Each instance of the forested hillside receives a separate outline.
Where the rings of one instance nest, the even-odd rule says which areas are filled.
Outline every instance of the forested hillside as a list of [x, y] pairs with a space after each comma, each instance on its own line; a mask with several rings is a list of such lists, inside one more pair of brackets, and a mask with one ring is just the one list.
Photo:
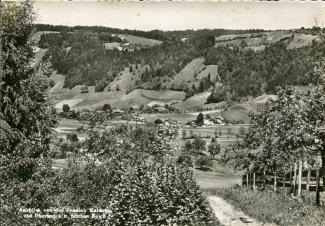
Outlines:
[[287, 49], [285, 44], [281, 43], [267, 47], [264, 51], [258, 52], [254, 52], [253, 50], [241, 51], [237, 48], [231, 49], [225, 47], [211, 48], [206, 55], [206, 64], [217, 64], [219, 68], [219, 75], [225, 86], [221, 89], [215, 89], [213, 93], [208, 100], [208, 102], [216, 102], [226, 100], [236, 100], [241, 97], [250, 96], [257, 96], [266, 93], [276, 93], [276, 89], [280, 86], [288, 85], [293, 86], [305, 86], [316, 82], [313, 72], [315, 62], [319, 62], [321, 58], [325, 53], [325, 44], [322, 40], [321, 42], [313, 42], [312, 46], [308, 46], [301, 48]]
[[[104, 43], [110, 39], [114, 40], [119, 38], [111, 36], [102, 40], [99, 34], [91, 32], [81, 32], [77, 31], [72, 33], [56, 33], [43, 35], [39, 44], [42, 48], [50, 47], [44, 59], [50, 59], [55, 69], [60, 73], [66, 75], [65, 86], [72, 87], [79, 84], [90, 85], [95, 85], [99, 80], [104, 80], [107, 84], [115, 78], [118, 73], [131, 64], [148, 64], [150, 69], [144, 72], [141, 77], [142, 82], [146, 82], [156, 77], [171, 77], [181, 70], [189, 61], [201, 55], [204, 49], [199, 49], [191, 42], [183, 42], [179, 41], [171, 43], [165, 42], [161, 45], [152, 47], [140, 46], [135, 46], [133, 49], [120, 51], [116, 49], [112, 50], [104, 48]], [[154, 89], [160, 87], [153, 87]]]
[[[148, 32], [124, 30], [100, 27], [73, 27], [38, 25], [37, 30], [47, 30], [53, 32], [41, 35], [38, 47], [49, 49], [42, 60], [50, 60], [55, 70], [66, 76], [64, 86], [70, 88], [76, 85], [94, 85], [101, 91], [112, 82], [116, 83], [119, 74], [129, 68], [130, 75], [128, 80], [132, 82], [131, 86], [125, 85], [128, 92], [137, 88], [158, 90], [163, 89], [181, 90], [187, 93], [187, 98], [197, 93], [208, 91], [213, 91], [206, 102], [210, 103], [224, 101], [242, 101], [243, 97], [256, 96], [266, 93], [275, 93], [278, 86], [289, 85], [304, 86], [315, 82], [313, 76], [312, 69], [314, 65], [325, 52], [325, 44], [321, 37], [321, 30], [315, 28], [289, 31], [274, 32], [274, 41], [265, 42], [258, 39], [263, 36], [265, 40], [273, 33], [258, 30], [252, 31], [213, 30], [187, 31], [173, 31], [169, 32], [155, 31]], [[192, 75], [182, 71], [190, 63], [197, 58], [203, 59], [203, 64], [201, 68], [197, 66], [197, 71]], [[207, 68], [212, 66], [213, 75], [209, 72], [202, 76], [196, 76]], [[189, 75], [191, 79], [179, 80]], [[143, 68], [139, 74], [137, 68]], [[246, 48], [254, 44], [254, 48]], [[218, 86], [213, 86], [218, 81]], [[133, 43], [131, 38], [136, 39]], [[236, 41], [229, 41], [229, 38]], [[129, 37], [127, 41], [125, 37]]]

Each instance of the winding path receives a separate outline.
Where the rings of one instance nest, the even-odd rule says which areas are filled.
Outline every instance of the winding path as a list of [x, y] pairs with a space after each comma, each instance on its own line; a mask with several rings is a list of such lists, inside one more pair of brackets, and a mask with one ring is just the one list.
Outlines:
[[206, 171], [194, 170], [194, 177], [196, 181], [203, 191], [213, 211], [215, 216], [223, 226], [276, 226], [275, 224], [263, 223], [258, 221], [254, 218], [250, 217], [238, 208], [234, 206], [229, 202], [209, 191], [215, 188], [226, 188], [241, 184], [241, 176], [233, 173], [232, 171], [227, 168], [223, 166], [219, 166], [215, 163], [213, 171]]
[[261, 223], [252, 218], [248, 216], [240, 210], [234, 207], [223, 199], [219, 197], [214, 195], [211, 195], [207, 197], [207, 198], [210, 204], [210, 205], [213, 210], [216, 217], [222, 225], [227, 226], [276, 226], [273, 224]]

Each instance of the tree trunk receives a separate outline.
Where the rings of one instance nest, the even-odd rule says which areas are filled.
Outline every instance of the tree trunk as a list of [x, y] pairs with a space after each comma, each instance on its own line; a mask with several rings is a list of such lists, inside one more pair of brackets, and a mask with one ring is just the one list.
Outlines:
[[303, 161], [299, 160], [298, 175], [298, 186], [297, 197], [301, 197], [301, 192], [302, 176], [302, 162]]
[[275, 173], [274, 175], [274, 188], [273, 189], [274, 193], [276, 193], [277, 187], [277, 177]]
[[249, 186], [249, 173], [247, 173], [246, 176], [246, 183], [248, 189]]
[[317, 169], [316, 172], [316, 205], [320, 205], [320, 191], [319, 187], [320, 181], [319, 173], [319, 169]]
[[309, 193], [310, 187], [310, 182], [311, 170], [309, 165], [308, 165], [307, 180], [306, 188], [306, 192]]
[[253, 191], [256, 191], [256, 187], [255, 178], [255, 172], [253, 172]]

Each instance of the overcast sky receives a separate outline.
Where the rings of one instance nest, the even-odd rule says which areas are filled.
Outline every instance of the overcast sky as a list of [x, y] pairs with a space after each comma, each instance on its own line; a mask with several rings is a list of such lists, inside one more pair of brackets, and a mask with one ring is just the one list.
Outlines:
[[34, 3], [38, 16], [38, 23], [54, 24], [59, 25], [97, 25], [121, 28], [144, 30], [151, 30], [155, 29], [168, 30], [175, 30], [212, 28], [247, 29], [257, 28], [268, 29], [284, 29], [316, 26], [316, 22], [320, 26], [325, 25], [325, 4], [321, 2], [158, 2], [121, 2], [117, 3], [105, 2], [73, 2], [69, 1], [51, 2], [40, 1]]

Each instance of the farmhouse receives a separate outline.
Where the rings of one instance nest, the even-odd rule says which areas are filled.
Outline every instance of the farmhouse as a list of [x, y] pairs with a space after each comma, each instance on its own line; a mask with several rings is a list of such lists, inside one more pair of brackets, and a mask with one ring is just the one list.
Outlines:
[[214, 119], [215, 123], [220, 124], [224, 124], [225, 121], [224, 118], [220, 115], [216, 116]]
[[115, 42], [111, 42], [113, 43], [104, 43], [105, 50], [106, 49], [110, 50], [119, 49], [117, 48], [121, 47], [121, 43]]

